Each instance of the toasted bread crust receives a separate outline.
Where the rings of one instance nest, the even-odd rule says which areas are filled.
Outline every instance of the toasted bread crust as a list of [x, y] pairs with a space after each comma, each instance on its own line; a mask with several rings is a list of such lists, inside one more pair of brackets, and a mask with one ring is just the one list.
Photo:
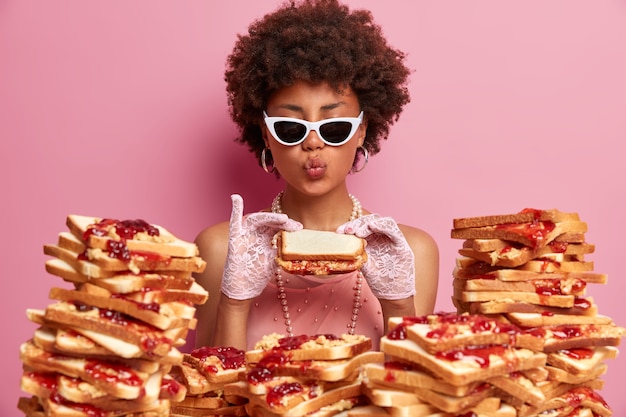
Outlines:
[[[275, 334], [268, 336], [257, 344], [257, 349], [246, 351], [246, 359], [247, 363], [252, 364], [260, 362], [268, 353], [280, 353], [292, 361], [319, 360], [334, 360], [350, 358], [362, 353], [370, 350], [372, 346], [372, 341], [367, 337], [360, 335], [352, 335], [344, 334], [339, 337], [328, 335], [317, 335], [307, 336], [303, 335], [290, 337]], [[288, 344], [289, 348], [285, 348]]]
[[457, 229], [488, 226], [513, 223], [528, 223], [536, 221], [551, 221], [553, 222], [576, 221], [580, 220], [577, 213], [570, 213], [562, 212], [556, 209], [543, 210], [531, 209], [525, 209], [517, 213], [511, 214], [494, 215], [460, 218], [453, 219], [453, 227]]
[[297, 261], [301, 260], [320, 261], [350, 261], [357, 260], [363, 257], [365, 253], [366, 241], [353, 235], [345, 234], [339, 234], [333, 232], [305, 229], [292, 232], [283, 231], [279, 234], [277, 244], [278, 249], [277, 254], [280, 259], [287, 261]]

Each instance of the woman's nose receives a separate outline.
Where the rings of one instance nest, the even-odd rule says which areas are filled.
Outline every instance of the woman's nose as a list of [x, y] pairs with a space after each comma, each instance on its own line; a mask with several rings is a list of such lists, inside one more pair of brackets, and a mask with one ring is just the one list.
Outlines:
[[318, 134], [315, 130], [311, 130], [308, 134], [304, 141], [302, 143], [303, 149], [308, 150], [318, 149], [323, 147], [325, 144], [321, 139]]

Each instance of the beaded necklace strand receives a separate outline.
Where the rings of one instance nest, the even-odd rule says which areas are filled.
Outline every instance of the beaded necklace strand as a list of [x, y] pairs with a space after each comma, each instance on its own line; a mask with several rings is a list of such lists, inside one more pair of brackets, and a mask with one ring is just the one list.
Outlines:
[[[285, 290], [285, 281], [282, 276], [282, 269], [277, 265], [275, 272], [277, 291], [277, 297], [281, 304], [286, 331], [289, 336], [293, 336], [293, 329], [291, 321], [287, 297]], [[353, 335], [355, 332], [358, 316], [361, 305], [361, 295], [362, 283], [364, 278], [362, 273], [359, 269], [356, 276], [356, 281], [353, 288], [354, 292], [351, 320], [346, 326], [349, 334]], [[353, 205], [349, 220], [350, 221], [354, 220], [362, 216], [362, 206], [358, 199], [351, 194], [349, 196]], [[272, 213], [283, 213], [281, 205], [281, 202], [284, 191], [280, 191], [272, 202], [271, 209]]]

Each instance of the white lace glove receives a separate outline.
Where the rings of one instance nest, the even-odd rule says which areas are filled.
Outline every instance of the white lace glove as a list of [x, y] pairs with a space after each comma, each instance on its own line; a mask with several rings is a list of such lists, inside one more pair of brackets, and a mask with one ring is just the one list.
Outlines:
[[344, 224], [337, 229], [337, 233], [352, 234], [367, 240], [366, 251], [368, 255], [368, 260], [361, 270], [372, 291], [379, 299], [394, 300], [407, 298], [415, 294], [415, 271], [414, 254], [396, 222], [391, 217], [382, 217], [377, 214], [370, 214], [356, 219]]
[[273, 237], [279, 230], [295, 231], [303, 228], [300, 223], [290, 219], [284, 214], [264, 212], [252, 213], [243, 218], [243, 198], [235, 193], [231, 198], [233, 206], [230, 220], [228, 252], [221, 285], [221, 291], [230, 298], [241, 300], [250, 299], [260, 295], [273, 275], [276, 267], [275, 261], [276, 251], [272, 244]]

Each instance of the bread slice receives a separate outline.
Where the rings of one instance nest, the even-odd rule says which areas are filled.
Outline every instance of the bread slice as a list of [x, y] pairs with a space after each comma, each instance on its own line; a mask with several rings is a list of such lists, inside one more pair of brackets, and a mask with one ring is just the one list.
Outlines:
[[[106, 338], [98, 333], [86, 331], [81, 333], [74, 330], [58, 329], [43, 326], [35, 330], [32, 340], [38, 347], [48, 352], [63, 355], [78, 357], [90, 357], [114, 361], [146, 373], [154, 373], [160, 369], [166, 372], [170, 370], [172, 365], [182, 363], [183, 354], [177, 349], [172, 347], [166, 356], [157, 358], [147, 355], [134, 345], [111, 337]], [[99, 340], [98, 344], [94, 339]]]
[[257, 342], [253, 350], [246, 351], [245, 355], [247, 364], [255, 364], [261, 362], [267, 354], [282, 355], [289, 361], [322, 360], [334, 360], [351, 358], [372, 349], [372, 342], [370, 338], [362, 335], [353, 335], [345, 334], [338, 336], [328, 334], [324, 335], [300, 335], [288, 337], [277, 334], [271, 334], [265, 336]]
[[518, 243], [525, 246], [535, 249], [541, 248], [546, 246], [560, 235], [567, 233], [587, 233], [587, 223], [580, 221], [569, 221], [556, 223], [549, 221], [534, 221], [529, 223], [525, 222], [519, 223], [508, 223], [478, 227], [455, 229], [451, 230], [451, 237], [457, 239], [500, 239]]
[[[411, 392], [415, 388], [422, 388], [456, 397], [465, 396], [478, 389], [483, 382], [479, 381], [472, 382], [465, 385], [454, 385], [430, 373], [423, 368], [405, 361], [400, 361], [391, 359], [382, 363], [375, 363], [367, 364], [362, 368], [367, 380], [381, 387], [388, 389], [402, 390], [406, 392]], [[379, 406], [384, 404], [376, 403]]]
[[572, 213], [562, 212], [556, 209], [549, 209], [545, 210], [526, 208], [517, 213], [509, 214], [494, 215], [460, 218], [453, 219], [453, 227], [456, 229], [489, 226], [512, 223], [530, 223], [536, 221], [550, 221], [554, 223], [568, 221], [580, 221], [578, 213]]
[[329, 261], [342, 260], [351, 261], [363, 256], [365, 252], [366, 241], [353, 235], [307, 229], [292, 232], [282, 231], [278, 242], [278, 256], [285, 260], [297, 261], [300, 260], [331, 260]]
[[46, 417], [45, 412], [37, 396], [32, 396], [30, 397], [20, 397], [18, 400], [17, 408], [24, 413], [26, 417]]
[[615, 325], [607, 325], [584, 324], [580, 325], [571, 325], [549, 326], [542, 327], [541, 330], [545, 332], [544, 352], [555, 352], [560, 350], [581, 348], [588, 347], [611, 346], [619, 346], [622, 337], [626, 336], [626, 329]]
[[522, 372], [514, 372], [507, 375], [499, 376], [488, 379], [487, 382], [525, 403], [537, 406], [541, 405], [546, 399], [544, 394], [531, 379], [526, 377]]
[[[471, 279], [475, 278], [494, 279], [507, 282], [512, 281], [525, 281], [539, 279], [562, 279], [567, 278], [583, 280], [588, 283], [601, 284], [606, 284], [608, 279], [608, 275], [591, 271], [569, 271], [565, 272], [561, 271], [551, 273], [530, 271], [517, 269], [508, 269], [494, 268], [483, 262], [478, 262], [470, 258], [464, 258], [462, 259], [457, 259], [457, 266], [453, 272], [454, 278], [461, 279]], [[469, 265], [462, 265], [466, 260], [472, 263]]]
[[272, 375], [279, 376], [291, 376], [331, 382], [345, 380], [367, 364], [376, 363], [381, 363], [385, 360], [383, 352], [367, 351], [346, 359], [323, 360], [288, 361], [277, 364], [272, 364], [267, 357], [262, 361], [264, 366], [268, 366], [271, 370]]
[[[441, 412], [451, 413], [454, 415], [467, 412], [477, 406], [484, 401], [494, 397], [494, 390], [489, 384], [483, 383], [476, 389], [463, 396], [454, 396], [445, 394], [419, 387], [410, 388], [408, 392], [416, 396], [422, 402], [431, 406]], [[423, 412], [424, 407], [415, 407], [407, 406], [414, 411]], [[400, 409], [401, 414], [405, 414], [408, 410]], [[390, 410], [396, 411], [395, 405]], [[377, 387], [380, 389], [384, 389], [384, 387]], [[370, 387], [377, 388], [374, 385]]]
[[465, 352], [461, 350], [456, 352], [451, 351], [446, 353], [447, 359], [430, 354], [411, 340], [393, 340], [384, 335], [381, 339], [381, 350], [387, 354], [418, 365], [451, 384], [456, 385], [463, 385], [512, 372], [544, 366], [546, 361], [546, 354], [539, 352], [534, 352], [528, 349], [520, 349], [504, 346], [479, 347]]
[[548, 257], [552, 257], [558, 254], [562, 255], [575, 256], [581, 259], [587, 254], [593, 253], [595, 246], [585, 243], [577, 244], [567, 244], [557, 245], [558, 242], [553, 241], [548, 245], [538, 249], [534, 249], [525, 246], [519, 247], [512, 246], [511, 244], [489, 251], [476, 249], [475, 246], [477, 246], [473, 240], [464, 241], [464, 247], [457, 252], [461, 255], [472, 258], [494, 265], [510, 268], [514, 268], [534, 259]]
[[[129, 273], [126, 271], [115, 273], [100, 271], [97, 275], [111, 276], [106, 278], [84, 275], [77, 270], [80, 268], [80, 263], [87, 263], [87, 261], [80, 261], [69, 259], [69, 262], [58, 258], [46, 260], [46, 271], [51, 274], [63, 279], [64, 281], [79, 285], [88, 282], [103, 288], [115, 294], [127, 294], [144, 290], [147, 288], [188, 291], [196, 291], [191, 289], [195, 281], [190, 272], [184, 273], [180, 273], [176, 271], [171, 271], [167, 274], [144, 272], [137, 274]], [[72, 252], [66, 251], [68, 255], [75, 256]], [[92, 264], [92, 268], [100, 268]]]
[[[547, 357], [547, 364], [553, 367], [547, 369], [558, 368], [564, 370], [570, 375], [579, 375], [588, 376], [597, 370], [598, 366], [602, 364], [605, 360], [613, 359], [617, 357], [618, 349], [612, 346], [600, 346], [593, 347], [566, 349], [549, 353]], [[588, 380], [593, 378], [585, 378]]]
[[464, 280], [458, 279], [454, 279], [453, 284], [455, 287], [465, 291], [491, 291], [514, 292], [524, 292], [548, 295], [568, 295], [581, 296], [585, 295], [586, 286], [586, 282], [580, 279], [574, 278], [548, 279], [537, 279], [525, 281], [502, 281], [495, 279], [485, 279], [477, 278]]
[[326, 275], [351, 272], [360, 269], [367, 260], [367, 255], [365, 251], [366, 241], [353, 235], [337, 233], [333, 232], [305, 229], [292, 232], [283, 231], [278, 235], [277, 244], [277, 253], [276, 262], [278, 266], [291, 273], [298, 274]]
[[613, 324], [613, 320], [609, 316], [599, 315], [588, 316], [582, 315], [562, 314], [530, 313], [512, 312], [506, 314], [507, 319], [511, 322], [519, 326], [528, 328], [533, 327], [553, 326], [562, 325], [597, 324], [604, 325]]
[[65, 417], [91, 417], [95, 415], [110, 417], [169, 417], [170, 401], [160, 399], [150, 404], [134, 407], [130, 410], [107, 410], [93, 406], [86, 407], [85, 405], [68, 402], [61, 403], [53, 401], [51, 397], [40, 400], [43, 404], [43, 409], [46, 416]]
[[177, 237], [161, 226], [148, 223], [142, 220], [128, 220], [104, 219], [95, 217], [71, 214], [67, 216], [66, 223], [71, 233], [79, 239], [84, 241], [88, 247], [108, 251], [112, 242], [123, 242], [130, 251], [138, 251], [154, 253], [175, 257], [194, 257], [198, 255], [198, 249], [194, 243], [187, 242]]
[[[276, 390], [265, 395], [255, 395], [250, 393], [246, 382], [241, 381], [224, 385], [224, 391], [226, 395], [237, 395], [249, 398], [249, 402], [246, 408], [253, 411], [252, 415], [282, 415], [296, 417], [307, 415], [342, 400], [349, 402], [342, 407], [350, 408], [359, 400], [355, 398], [362, 395], [361, 381], [357, 381], [337, 387], [328, 391], [320, 391], [315, 385], [304, 386], [300, 389], [289, 389], [293, 385], [285, 386], [278, 386]], [[342, 410], [334, 410], [335, 413]]]
[[[122, 399], [139, 399], [144, 391], [149, 375], [115, 363], [95, 359], [75, 358], [53, 354], [44, 351], [30, 341], [22, 344], [20, 348], [20, 358], [25, 365], [38, 372], [47, 373], [60, 373], [67, 376], [82, 379], [95, 386], [107, 394]], [[160, 375], [158, 381], [160, 387]]]
[[[577, 386], [570, 389], [566, 392], [562, 394], [549, 399], [540, 406], [533, 409], [532, 412], [543, 415], [542, 412], [555, 409], [560, 409], [566, 413], [571, 412], [580, 407], [588, 408], [592, 411], [594, 416], [609, 417], [612, 415], [612, 411], [602, 396], [592, 388], [581, 386]], [[560, 414], [564, 416], [569, 414]]]
[[204, 346], [192, 350], [190, 353], [184, 355], [184, 362], [188, 363], [198, 370], [210, 383], [219, 383], [223, 384], [236, 381], [242, 377], [246, 370], [246, 360], [244, 351], [231, 347], [214, 347]]
[[504, 344], [516, 347], [521, 347], [541, 351], [543, 347], [543, 337], [533, 331], [527, 331], [508, 323], [485, 316], [479, 315], [444, 313], [415, 318], [418, 322], [412, 322], [412, 318], [390, 318], [389, 327], [394, 329], [401, 324], [406, 327], [406, 336], [427, 351], [432, 354], [473, 345], [493, 345]]
[[543, 248], [535, 249], [508, 241], [499, 239], [468, 239], [463, 242], [462, 248], [472, 250], [478, 252], [488, 252], [501, 251], [506, 253], [512, 249], [517, 249], [534, 253], [536, 257], [548, 253], [563, 253], [572, 255], [576, 254], [581, 255], [589, 254], [595, 252], [595, 245], [585, 242], [584, 237], [584, 233], [564, 233], [556, 238]]
[[142, 271], [186, 271], [196, 273], [202, 272], [206, 266], [206, 262], [197, 256], [193, 257], [175, 257], [149, 252], [131, 251], [127, 258], [122, 259], [115, 257], [116, 255], [98, 248], [95, 249], [87, 247], [84, 243], [69, 232], [61, 232], [59, 235], [58, 246], [69, 251], [74, 253], [75, 259], [84, 259], [89, 261], [105, 271], [117, 272], [122, 271], [131, 271], [136, 274]]
[[475, 302], [468, 303], [454, 298], [453, 302], [460, 311], [467, 312], [474, 314], [483, 314], [487, 315], [502, 314], [517, 312], [522, 313], [532, 313], [550, 315], [548, 314], [561, 315], [579, 315], [592, 317], [597, 315], [598, 310], [591, 297], [585, 298], [575, 297], [573, 306], [568, 308], [566, 307], [554, 307], [536, 304], [525, 301], [505, 299], [495, 301]]
[[490, 397], [481, 401], [475, 406], [463, 411], [460, 413], [449, 413], [439, 410], [431, 405], [425, 404], [419, 404], [403, 406], [383, 407], [375, 405], [369, 405], [356, 407], [344, 413], [338, 414], [335, 417], [442, 417], [518, 417], [516, 409], [510, 405], [502, 402], [497, 397]]
[[519, 269], [539, 273], [575, 272], [589, 272], [593, 271], [594, 263], [590, 261], [580, 261], [574, 260], [556, 261], [548, 259], [536, 259], [527, 262], [517, 268]]
[[222, 384], [214, 384], [209, 382], [204, 375], [199, 372], [193, 365], [185, 362], [173, 366], [170, 373], [175, 379], [183, 383], [187, 389], [188, 396], [196, 396], [206, 394], [212, 391], [224, 388]]
[[520, 302], [545, 306], [564, 308], [573, 308], [576, 296], [570, 295], [545, 295], [534, 293], [515, 291], [463, 291], [460, 298], [463, 302], [491, 302], [495, 301]]
[[247, 387], [251, 393], [257, 395], [267, 395], [278, 388], [281, 392], [283, 387], [289, 387], [293, 385], [299, 385], [306, 388], [307, 386], [317, 391], [311, 395], [316, 395], [360, 380], [361, 375], [359, 371], [355, 371], [343, 380], [335, 381], [323, 381], [314, 379], [307, 376], [302, 377], [290, 376], [275, 376], [266, 379], [251, 381], [249, 377]]
[[420, 410], [421, 413], [429, 412], [430, 414], [438, 410], [431, 405], [421, 400], [413, 393], [401, 387], [381, 386], [378, 380], [371, 380], [369, 377], [364, 380], [363, 387], [362, 386], [364, 394], [368, 397], [372, 404], [382, 407], [393, 407], [395, 408], [411, 406], [422, 406]]
[[208, 409], [202, 408], [198, 408], [188, 407], [176, 404], [172, 404], [169, 417], [205, 417], [209, 416], [214, 417], [225, 416], [244, 417], [248, 415], [245, 409], [244, 405], [229, 405], [225, 407]]
[[[190, 319], [183, 318], [173, 315], [167, 314], [167, 309], [161, 309], [160, 303], [150, 302], [144, 303], [108, 294], [95, 294], [86, 290], [69, 290], [56, 287], [52, 287], [49, 293], [49, 299], [78, 303], [103, 309], [107, 309], [116, 311], [142, 321], [163, 330], [184, 327], [193, 327]], [[90, 288], [88, 284], [83, 288]]]
[[[167, 356], [171, 348], [178, 345], [178, 340], [185, 338], [188, 331], [187, 327], [176, 328], [165, 330], [159, 330], [142, 322], [112, 311], [95, 307], [82, 308], [84, 306], [62, 301], [47, 306], [44, 315], [46, 325], [71, 329], [78, 331], [85, 330], [119, 339], [140, 348], [145, 354], [152, 355], [156, 361], [160, 357]], [[93, 338], [94, 334], [87, 337]]]
[[211, 410], [216, 409], [220, 409], [228, 407], [230, 405], [223, 397], [215, 395], [210, 396], [187, 396], [181, 401], [176, 403], [176, 405], [180, 413], [184, 407], [190, 410], [202, 411], [205, 413], [211, 413]]
[[159, 374], [155, 374], [149, 375], [143, 388], [145, 393], [140, 396], [140, 398], [130, 400], [122, 399], [107, 394], [96, 386], [85, 381], [58, 374], [57, 383], [57, 387], [54, 393], [71, 402], [82, 404], [89, 404], [105, 410], [122, 410], [131, 412], [135, 410], [141, 410], [147, 408], [160, 398], [160, 388], [163, 375]]

